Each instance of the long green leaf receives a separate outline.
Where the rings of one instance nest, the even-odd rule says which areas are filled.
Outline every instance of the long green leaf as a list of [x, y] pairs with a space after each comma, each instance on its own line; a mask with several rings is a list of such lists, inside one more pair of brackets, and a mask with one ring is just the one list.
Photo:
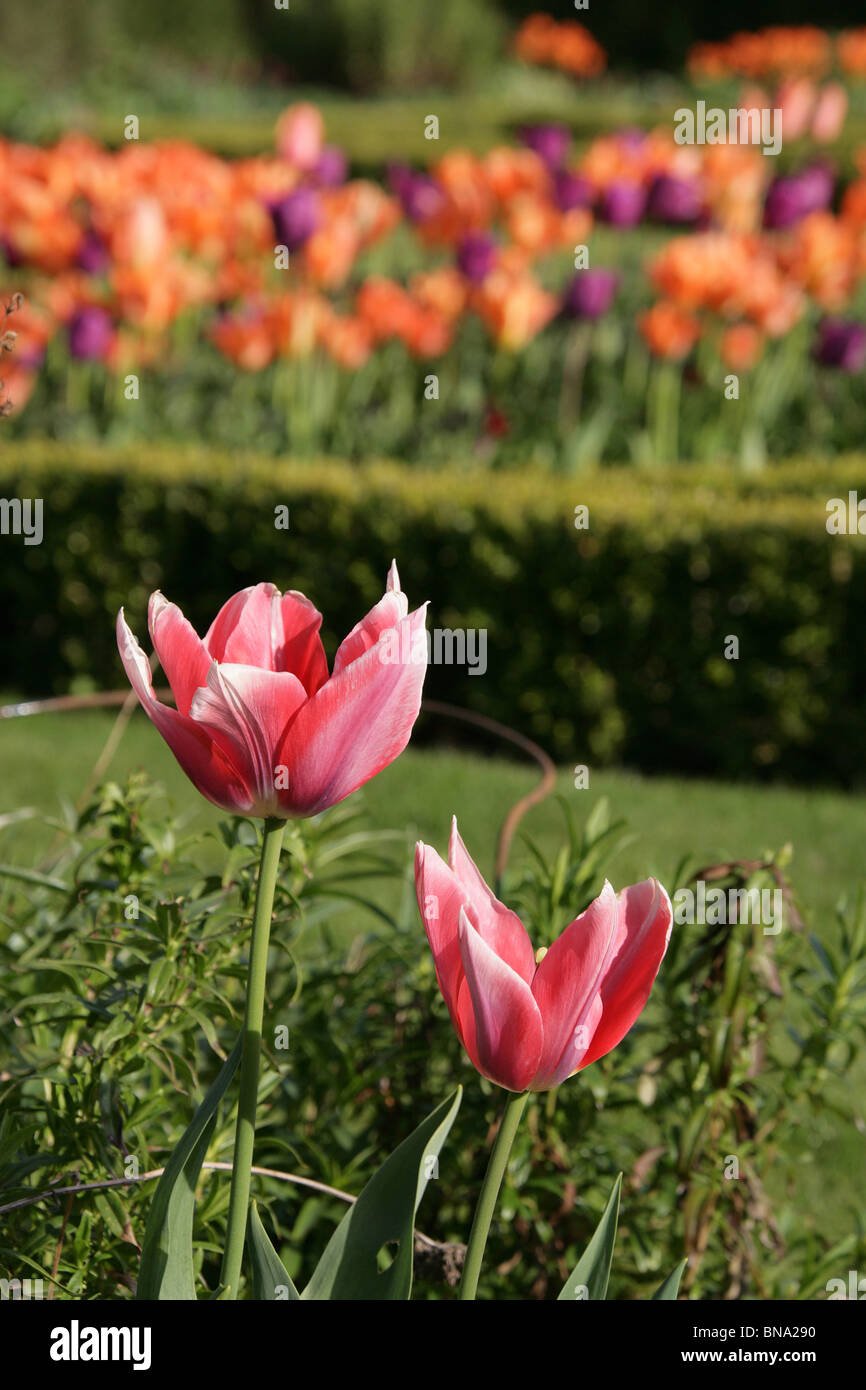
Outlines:
[[255, 1201], [251, 1201], [249, 1217], [249, 1247], [253, 1271], [253, 1299], [259, 1301], [299, 1301], [300, 1296], [270, 1240], [260, 1219]]
[[684, 1258], [667, 1277], [652, 1296], [652, 1301], [676, 1301], [678, 1296], [680, 1282], [684, 1271], [688, 1263], [688, 1259]]
[[58, 892], [70, 892], [70, 885], [61, 880], [44, 875], [32, 870], [6, 864], [0, 864], [0, 877], [32, 884], [51, 889]]
[[616, 1180], [602, 1217], [583, 1255], [559, 1296], [559, 1301], [583, 1298], [593, 1301], [602, 1301], [606, 1299], [617, 1226], [622, 1177], [621, 1172]]
[[[414, 1217], [432, 1170], [460, 1106], [463, 1088], [459, 1087], [395, 1151], [375, 1173], [334, 1232], [311, 1279], [301, 1296], [305, 1300], [408, 1300], [412, 1284]], [[396, 1241], [399, 1245], [388, 1269], [379, 1271], [378, 1256], [383, 1247]]]
[[195, 1301], [196, 1297], [192, 1242], [196, 1186], [215, 1122], [217, 1108], [234, 1074], [240, 1058], [242, 1037], [239, 1038], [181, 1140], [171, 1156], [154, 1194], [144, 1238], [137, 1294], [139, 1300]]

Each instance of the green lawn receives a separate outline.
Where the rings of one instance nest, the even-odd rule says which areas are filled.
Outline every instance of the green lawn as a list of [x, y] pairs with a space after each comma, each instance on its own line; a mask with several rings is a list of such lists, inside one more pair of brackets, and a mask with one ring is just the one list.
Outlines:
[[[851, 894], [862, 877], [866, 796], [827, 791], [735, 785], [708, 781], [643, 777], [627, 771], [592, 772], [588, 790], [575, 790], [570, 772], [561, 770], [558, 790], [582, 819], [602, 795], [608, 798], [614, 815], [625, 818], [632, 840], [611, 859], [606, 871], [616, 886], [653, 874], [669, 883], [684, 853], [694, 854], [697, 867], [729, 858], [754, 857], [790, 842], [795, 850], [790, 875], [810, 926], [831, 929], [832, 910], [841, 893]], [[537, 782], [534, 764], [453, 751], [412, 748], [358, 794], [374, 827], [400, 829], [444, 849], [452, 812], [457, 814], [463, 835], [485, 873], [492, 874], [497, 834], [507, 808]], [[109, 712], [29, 716], [0, 723], [0, 765], [3, 769], [0, 818], [23, 806], [56, 817], [63, 801], [74, 802], [86, 783], [114, 720]], [[107, 774], [117, 779], [141, 766], [163, 784], [175, 807], [200, 825], [219, 819], [219, 813], [194, 792], [153, 726], [136, 710]], [[0, 829], [0, 859], [26, 864], [50, 845], [55, 832], [30, 820]], [[544, 849], [554, 852], [563, 840], [562, 812], [553, 798], [529, 811], [518, 833], [512, 856], [514, 863], [526, 852], [519, 837], [524, 830]]]

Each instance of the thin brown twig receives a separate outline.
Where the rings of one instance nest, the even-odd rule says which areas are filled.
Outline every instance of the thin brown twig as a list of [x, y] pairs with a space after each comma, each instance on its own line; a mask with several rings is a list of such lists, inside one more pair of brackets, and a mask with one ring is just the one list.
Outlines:
[[[0, 1206], [0, 1214], [37, 1204], [47, 1198], [69, 1195], [70, 1202], [67, 1206], [67, 1215], [72, 1197], [84, 1192], [128, 1186], [160, 1178], [166, 1170], [163, 1166], [142, 1174], [62, 1186], [52, 1186], [35, 1193]], [[334, 1197], [351, 1205], [357, 1201], [357, 1196], [316, 1180], [280, 1170], [253, 1165], [251, 1171], [254, 1175], [268, 1177], [306, 1187]], [[231, 1172], [233, 1164], [225, 1161], [207, 1161], [202, 1164], [202, 1170]], [[415, 1239], [432, 1248], [440, 1248], [444, 1243], [437, 1241], [416, 1230]]]
[[526, 751], [539, 765], [542, 770], [542, 778], [538, 785], [512, 805], [502, 824], [497, 843], [496, 870], [497, 884], [501, 883], [507, 866], [512, 840], [520, 821], [529, 809], [547, 797], [556, 786], [556, 767], [549, 755], [538, 745], [525, 736], [489, 717], [439, 701], [424, 700], [422, 709], [462, 720], [484, 729]]

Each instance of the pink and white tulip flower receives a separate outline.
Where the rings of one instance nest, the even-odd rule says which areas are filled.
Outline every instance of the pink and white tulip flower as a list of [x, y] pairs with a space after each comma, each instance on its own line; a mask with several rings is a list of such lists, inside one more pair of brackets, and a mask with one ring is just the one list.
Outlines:
[[202, 640], [177, 607], [157, 592], [151, 596], [148, 612], [149, 633], [176, 702], [175, 710], [155, 699], [149, 662], [128, 626], [121, 608], [117, 621], [117, 640], [124, 669], [144, 709], [197, 789], [223, 810], [265, 818], [309, 817], [344, 799], [387, 766], [404, 750], [419, 711], [426, 664], [425, 630], [426, 604], [409, 615], [407, 597], [401, 592], [396, 565], [392, 563], [384, 596], [339, 645], [331, 675], [319, 634], [322, 616], [300, 592], [281, 593], [270, 583], [258, 583], [227, 600]]
[[466, 850], [454, 818], [447, 865], [430, 845], [416, 845], [415, 876], [418, 901], [433, 956], [439, 985], [456, 1031], [475, 1069], [490, 1080], [512, 1092], [541, 1091], [555, 1087], [617, 1046], [643, 1010], [667, 948], [672, 924], [672, 907], [665, 889], [653, 878], [615, 893], [607, 880], [600, 894], [538, 960], [520, 917], [496, 899]]

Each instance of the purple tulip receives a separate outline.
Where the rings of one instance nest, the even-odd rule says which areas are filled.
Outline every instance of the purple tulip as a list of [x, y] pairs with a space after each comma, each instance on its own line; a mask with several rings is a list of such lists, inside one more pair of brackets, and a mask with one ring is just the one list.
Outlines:
[[563, 164], [571, 142], [571, 134], [567, 127], [555, 124], [524, 126], [520, 132], [520, 138], [524, 144], [538, 155], [551, 170], [559, 169]]
[[16, 268], [24, 264], [24, 259], [18, 251], [13, 242], [4, 234], [0, 234], [0, 249], [7, 266], [11, 268]]
[[415, 176], [415, 172], [407, 164], [397, 161], [389, 161], [386, 166], [386, 180], [391, 192], [402, 199], [403, 194], [411, 181]]
[[285, 245], [290, 252], [299, 250], [320, 225], [321, 215], [318, 196], [314, 191], [308, 188], [297, 188], [279, 201], [270, 203], [269, 207], [278, 244]]
[[602, 195], [599, 210], [599, 214], [602, 220], [616, 227], [629, 228], [638, 224], [642, 219], [646, 206], [646, 193], [642, 185], [629, 181], [622, 180], [611, 183]]
[[695, 181], [668, 175], [659, 175], [654, 181], [650, 190], [648, 204], [648, 215], [655, 221], [668, 224], [688, 224], [696, 222], [700, 216], [702, 208], [702, 200], [699, 187]]
[[496, 260], [497, 248], [493, 239], [485, 233], [473, 232], [463, 237], [458, 247], [457, 258], [458, 267], [466, 278], [474, 283], [479, 284], [483, 281], [493, 268]]
[[427, 175], [418, 173], [406, 165], [397, 163], [388, 164], [387, 175], [389, 187], [401, 202], [405, 215], [414, 223], [423, 223], [435, 215], [440, 209], [444, 201], [444, 194], [438, 184]]
[[90, 361], [104, 359], [112, 343], [114, 336], [114, 326], [110, 315], [103, 309], [97, 306], [86, 306], [77, 310], [69, 321], [67, 329], [70, 355], [77, 360]]
[[797, 174], [781, 176], [773, 181], [768, 190], [764, 206], [763, 225], [770, 229], [784, 229], [794, 225], [810, 213], [828, 208], [832, 203], [835, 185], [832, 171], [826, 164], [815, 164]]
[[560, 211], [567, 212], [577, 208], [589, 208], [594, 204], [595, 194], [592, 184], [584, 176], [561, 169], [554, 172], [554, 198]]
[[818, 163], [808, 167], [800, 173], [801, 194], [808, 211], [825, 210], [831, 206], [835, 190], [835, 180], [833, 170], [825, 163]]
[[107, 248], [101, 239], [92, 230], [88, 230], [85, 234], [77, 255], [76, 261], [77, 267], [88, 274], [95, 275], [101, 274], [109, 268], [110, 258]]
[[635, 127], [626, 127], [616, 133], [615, 138], [620, 145], [627, 150], [636, 151], [643, 145], [646, 139], [646, 133], [640, 129]]
[[861, 369], [866, 361], [866, 326], [857, 322], [838, 319], [824, 319], [819, 326], [818, 337], [813, 352], [815, 359], [823, 365], [837, 368], [848, 373], [856, 373]]
[[310, 172], [311, 181], [319, 187], [339, 187], [345, 183], [348, 172], [348, 159], [344, 151], [334, 145], [328, 145], [323, 148], [317, 161]]
[[620, 279], [615, 271], [600, 268], [580, 271], [574, 277], [567, 288], [563, 302], [563, 312], [568, 317], [597, 320], [609, 310]]

